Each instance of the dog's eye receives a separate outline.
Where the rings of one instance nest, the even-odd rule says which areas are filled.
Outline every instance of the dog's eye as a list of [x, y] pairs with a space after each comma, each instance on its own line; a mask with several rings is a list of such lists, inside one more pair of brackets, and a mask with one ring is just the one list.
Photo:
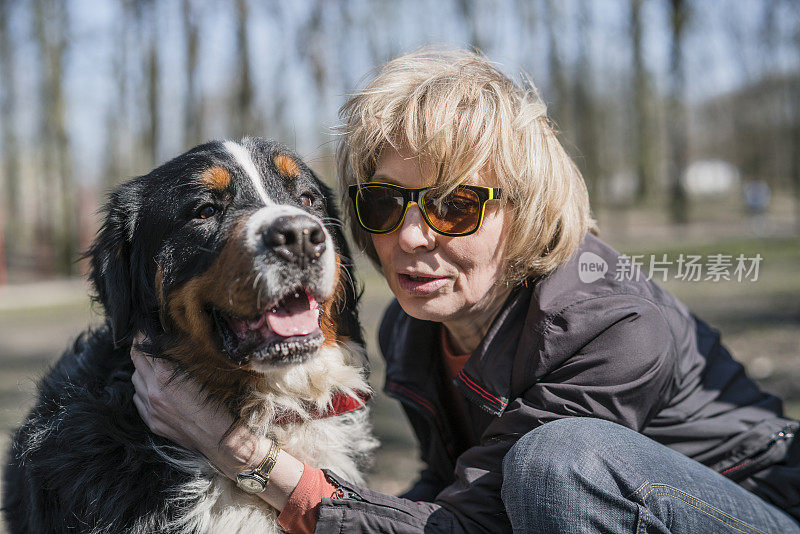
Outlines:
[[199, 208], [197, 212], [197, 218], [206, 219], [214, 216], [219, 213], [219, 209], [214, 205], [210, 204], [206, 204]]
[[300, 195], [300, 200], [303, 205], [309, 207], [313, 205], [314, 198], [308, 193], [303, 193], [305, 194]]

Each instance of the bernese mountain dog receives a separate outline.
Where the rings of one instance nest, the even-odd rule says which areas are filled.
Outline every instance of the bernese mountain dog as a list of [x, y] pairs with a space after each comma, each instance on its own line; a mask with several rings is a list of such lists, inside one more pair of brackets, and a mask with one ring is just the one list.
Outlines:
[[174, 361], [178, 375], [198, 382], [210, 401], [230, 411], [236, 422], [275, 439], [287, 452], [315, 467], [327, 468], [354, 482], [362, 481], [362, 468], [377, 444], [371, 435], [365, 403], [370, 390], [366, 380], [367, 366], [357, 312], [358, 294], [352, 264], [331, 190], [291, 151], [279, 144], [258, 138], [212, 142], [197, 147], [112, 191], [105, 209], [105, 221], [87, 254], [91, 264], [90, 280], [108, 319], [103, 327], [83, 333], [40, 381], [37, 404], [14, 436], [5, 475], [3, 505], [10, 532], [38, 533], [279, 532], [275, 511], [221, 474], [201, 455], [184, 450], [149, 431], [134, 406], [130, 350], [133, 337], [140, 331], [151, 340], [145, 351]]

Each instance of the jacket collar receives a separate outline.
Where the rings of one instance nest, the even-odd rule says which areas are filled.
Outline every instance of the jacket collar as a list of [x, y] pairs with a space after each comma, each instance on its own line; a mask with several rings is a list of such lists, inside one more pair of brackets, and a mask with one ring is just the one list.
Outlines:
[[[524, 321], [532, 293], [530, 286], [520, 286], [512, 291], [483, 340], [468, 360], [464, 368], [453, 381], [467, 399], [489, 413], [499, 416], [505, 411], [511, 395], [513, 366], [520, 336], [521, 325]], [[440, 323], [418, 320], [399, 310], [392, 337], [393, 346], [384, 348], [387, 361], [387, 383], [399, 384], [410, 389], [435, 395], [437, 388], [437, 375], [439, 364]], [[399, 306], [396, 301], [391, 306]]]
[[495, 318], [488, 332], [466, 363], [463, 369], [454, 380], [455, 384], [469, 400], [484, 410], [499, 417], [505, 411], [511, 396], [515, 357], [518, 349], [521, 330], [531, 297], [531, 288], [523, 286], [517, 288], [510, 294], [501, 310]]

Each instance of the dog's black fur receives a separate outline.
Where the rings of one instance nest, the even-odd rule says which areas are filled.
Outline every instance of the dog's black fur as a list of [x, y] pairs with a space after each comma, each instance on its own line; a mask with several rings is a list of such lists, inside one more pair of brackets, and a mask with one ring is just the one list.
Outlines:
[[[159, 297], [207, 271], [220, 254], [238, 222], [260, 205], [257, 192], [220, 141], [200, 146], [115, 189], [107, 204], [105, 221], [87, 255], [91, 260], [90, 280], [107, 315], [107, 325], [81, 334], [41, 381], [35, 407], [13, 437], [10, 458], [4, 476], [3, 509], [12, 533], [87, 532], [153, 532], [185, 510], [174, 500], [176, 488], [208, 473], [189, 473], [177, 470], [160, 456], [156, 447], [170, 444], [150, 432], [140, 418], [133, 403], [131, 340], [136, 332], [145, 332], [154, 342], [153, 350], [168, 354], [175, 345], [187, 344], [187, 333], [181, 331]], [[362, 345], [356, 307], [358, 296], [352, 283], [353, 271], [332, 193], [304, 164], [283, 146], [257, 138], [242, 141], [249, 151], [271, 199], [280, 204], [300, 208], [322, 220], [335, 243], [342, 272], [335, 310], [337, 335]], [[214, 165], [229, 171], [231, 185], [211, 190], [197, 177]], [[286, 177], [273, 164], [276, 154], [288, 154], [297, 165]], [[199, 204], [212, 203], [221, 209], [214, 220], [195, 218]], [[219, 397], [234, 414], [240, 408], [236, 395]], [[285, 284], [297, 284], [290, 269], [283, 269]], [[191, 377], [191, 367], [177, 358], [176, 363]]]

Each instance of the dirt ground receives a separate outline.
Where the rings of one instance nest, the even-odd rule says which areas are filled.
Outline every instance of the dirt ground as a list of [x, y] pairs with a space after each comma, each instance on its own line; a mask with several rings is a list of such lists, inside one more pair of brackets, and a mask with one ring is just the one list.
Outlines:
[[[763, 387], [784, 397], [788, 412], [795, 417], [800, 417], [800, 262], [800, 239], [793, 237], [770, 238], [725, 236], [713, 239], [695, 235], [661, 233], [656, 240], [633, 233], [620, 234], [612, 232], [605, 238], [618, 249], [629, 254], [667, 254], [670, 259], [683, 254], [707, 256], [715, 254], [763, 256], [757, 281], [709, 281], [691, 282], [669, 279], [664, 285], [686, 303], [698, 315], [722, 332], [723, 341]], [[33, 401], [36, 379], [79, 332], [100, 319], [89, 305], [86, 286], [81, 279], [0, 287], [0, 447], [6, 452], [9, 433], [18, 425]], [[414, 439], [398, 405], [380, 393], [383, 380], [383, 367], [376, 352], [375, 332], [381, 313], [389, 299], [389, 292], [379, 275], [365, 263], [359, 273], [366, 286], [361, 312], [373, 365], [371, 381], [377, 392], [373, 410], [374, 428], [382, 443], [370, 480], [371, 487], [389, 493], [399, 493], [413, 481], [419, 468]]]

